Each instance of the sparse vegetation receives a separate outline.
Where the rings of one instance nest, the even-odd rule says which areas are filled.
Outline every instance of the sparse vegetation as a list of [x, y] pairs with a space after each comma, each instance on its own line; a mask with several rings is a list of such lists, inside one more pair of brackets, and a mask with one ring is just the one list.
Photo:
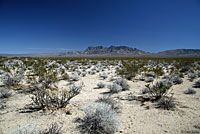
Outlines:
[[190, 88], [189, 88], [183, 92], [185, 93], [183, 94], [196, 94], [196, 91], [194, 89]]
[[33, 96], [31, 98], [35, 105], [40, 106], [38, 107], [44, 110], [48, 109], [49, 110], [55, 110], [57, 109], [66, 107], [67, 103], [68, 105], [70, 100], [71, 99], [77, 95], [78, 95], [83, 85], [78, 86], [74, 85], [70, 87], [69, 90], [63, 90], [59, 92], [57, 91], [52, 91], [49, 89], [41, 88], [37, 88], [33, 94]]
[[2, 88], [4, 89], [0, 89], [0, 98], [7, 98], [11, 96], [12, 94], [9, 90], [9, 89]]
[[112, 109], [111, 105], [107, 104], [108, 103], [104, 103], [100, 102], [102, 103], [92, 103], [90, 104], [84, 109], [85, 115], [83, 118], [78, 121], [80, 123], [78, 127], [78, 128], [81, 133], [92, 134], [111, 134], [115, 133], [115, 132], [120, 130], [121, 125], [120, 121], [118, 117], [118, 114]]

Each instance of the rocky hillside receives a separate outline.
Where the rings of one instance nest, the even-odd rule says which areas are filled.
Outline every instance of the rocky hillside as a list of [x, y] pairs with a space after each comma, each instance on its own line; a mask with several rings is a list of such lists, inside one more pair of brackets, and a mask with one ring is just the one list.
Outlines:
[[23, 54], [0, 54], [0, 56], [9, 56], [32, 57], [96, 57], [94, 56], [99, 57], [200, 57], [200, 49], [184, 49], [168, 50], [156, 53], [152, 53], [143, 51], [136, 48], [133, 48], [125, 46], [112, 46], [108, 47], [98, 46], [95, 47], [91, 46], [86, 49], [82, 51], [76, 51], [66, 52], [58, 53], [60, 52], [50, 53], [41, 53]]
[[177, 49], [175, 50], [170, 50], [159, 52], [153, 55], [159, 56], [170, 57], [200, 57], [200, 49]]
[[146, 54], [148, 53], [141, 50], [135, 48], [131, 48], [126, 46], [116, 46], [104, 47], [102, 46], [92, 47], [93, 46], [89, 47], [84, 51], [83, 50], [83, 54], [88, 55], [111, 55], [115, 56], [120, 55], [136, 55], [134, 56], [138, 55], [137, 56]]

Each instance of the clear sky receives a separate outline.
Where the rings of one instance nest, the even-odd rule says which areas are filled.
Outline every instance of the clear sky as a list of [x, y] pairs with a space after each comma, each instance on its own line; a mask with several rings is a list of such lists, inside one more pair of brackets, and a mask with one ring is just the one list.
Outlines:
[[184, 48], [200, 49], [200, 0], [0, 0], [0, 53], [20, 53], [43, 52], [61, 52], [79, 50], [85, 49], [89, 46], [96, 46], [100, 45], [107, 46], [114, 45], [116, 46], [123, 45], [140, 49], [145, 51], [154, 52], [171, 49]]

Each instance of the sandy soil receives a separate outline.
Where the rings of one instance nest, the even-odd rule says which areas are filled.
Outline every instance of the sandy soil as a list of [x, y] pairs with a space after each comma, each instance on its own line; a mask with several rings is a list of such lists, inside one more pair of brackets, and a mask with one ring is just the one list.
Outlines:
[[[112, 96], [119, 104], [121, 112], [119, 115], [122, 122], [123, 128], [119, 133], [128, 134], [157, 134], [168, 133], [172, 134], [187, 133], [200, 133], [200, 88], [194, 88], [198, 92], [193, 95], [187, 95], [183, 93], [188, 87], [192, 87], [193, 82], [189, 82], [185, 77], [182, 84], [172, 86], [176, 104], [176, 107], [174, 111], [163, 110], [161, 109], [156, 109], [152, 103], [146, 103], [142, 107], [140, 102], [126, 100], [130, 93], [136, 95], [140, 94], [141, 89], [144, 88], [146, 83], [142, 81], [127, 81], [131, 88], [130, 90], [121, 92], [113, 95]], [[100, 97], [106, 94], [109, 90], [107, 87], [100, 89], [94, 89], [99, 81], [103, 81], [106, 85], [110, 83], [108, 78], [104, 80], [99, 78], [98, 74], [92, 75], [87, 74], [86, 77], [81, 77], [81, 81], [83, 81], [85, 86], [82, 89], [80, 94], [75, 97], [71, 100], [71, 104], [64, 109], [59, 110], [52, 113], [48, 112], [38, 111], [30, 113], [20, 113], [21, 109], [26, 105], [31, 103], [30, 95], [21, 93], [14, 91], [12, 96], [6, 101], [7, 108], [0, 110], [0, 128], [3, 134], [10, 134], [16, 131], [20, 127], [30, 124], [39, 128], [47, 128], [47, 126], [53, 122], [57, 122], [63, 125], [62, 130], [64, 134], [74, 134], [79, 133], [76, 129], [77, 123], [75, 123], [75, 119], [83, 116], [83, 109], [85, 105], [96, 100]], [[63, 80], [59, 86], [67, 84]], [[70, 111], [72, 115], [67, 115], [65, 111]], [[110, 76], [114, 74], [114, 70], [108, 75]]]

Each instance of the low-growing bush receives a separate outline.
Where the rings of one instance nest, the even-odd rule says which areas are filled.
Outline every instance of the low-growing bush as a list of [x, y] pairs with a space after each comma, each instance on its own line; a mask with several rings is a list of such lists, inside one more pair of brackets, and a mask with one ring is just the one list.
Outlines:
[[21, 81], [24, 77], [25, 76], [21, 73], [23, 72], [18, 72], [20, 73], [16, 73], [11, 75], [12, 74], [8, 75], [7, 76], [7, 80], [5, 81], [5, 85], [9, 87], [12, 87], [10, 86], [14, 87], [18, 86]]
[[171, 75], [169, 80], [174, 84], [181, 84], [183, 81], [179, 76], [174, 74], [175, 75]]
[[61, 130], [62, 127], [58, 127], [60, 126], [56, 123], [52, 123], [49, 128], [45, 129], [45, 130], [40, 132], [39, 134], [61, 134], [62, 133]]
[[109, 96], [104, 96], [99, 98], [98, 97], [98, 101], [97, 99], [96, 102], [101, 103], [105, 103], [111, 106], [111, 108], [117, 112], [119, 112], [119, 108], [116, 101], [114, 100]]
[[118, 78], [115, 82], [117, 84], [121, 86], [122, 88], [122, 90], [129, 90], [130, 86], [128, 84], [126, 79], [122, 78]]
[[73, 74], [69, 76], [69, 79], [73, 81], [78, 81], [80, 79], [78, 74]]
[[99, 75], [101, 77], [99, 78], [106, 79], [108, 77], [106, 73], [103, 73]]
[[91, 103], [84, 109], [85, 115], [82, 120], [81, 118], [79, 121], [80, 125], [77, 127], [81, 133], [92, 134], [113, 134], [121, 129], [121, 123], [118, 117], [118, 114], [112, 109], [111, 105], [109, 105], [105, 103]]
[[175, 104], [174, 99], [172, 94], [170, 97], [166, 96], [164, 96], [157, 102], [156, 106], [157, 108], [161, 108], [167, 110], [174, 110], [175, 106]]
[[98, 82], [100, 83], [97, 83], [97, 87], [100, 88], [104, 88], [105, 86], [106, 85], [102, 82]]
[[11, 96], [12, 94], [8, 89], [2, 88], [4, 89], [0, 89], [0, 98], [7, 98]]
[[31, 96], [33, 103], [38, 106], [42, 109], [44, 110], [48, 109], [51, 110], [55, 110], [60, 108], [64, 108], [69, 102], [72, 98], [79, 94], [81, 89], [83, 85], [82, 83], [80, 86], [73, 85], [68, 89], [70, 90], [63, 90], [59, 92], [57, 91], [53, 91], [42, 88], [37, 88], [33, 94], [32, 98]]
[[194, 89], [190, 88], [189, 88], [183, 92], [185, 93], [183, 94], [196, 94], [196, 91]]
[[109, 90], [110, 88], [110, 93], [117, 93], [121, 91], [122, 91], [122, 87], [119, 85], [115, 83], [111, 83], [113, 84], [108, 85]]
[[196, 75], [193, 73], [189, 73], [188, 76], [189, 80], [192, 81], [196, 78]]
[[200, 88], [200, 80], [199, 80], [195, 82], [194, 85], [195, 88]]
[[154, 80], [154, 78], [152, 77], [147, 77], [143, 80], [148, 83], [150, 82], [153, 82]]
[[166, 96], [168, 92], [168, 91], [172, 85], [169, 81], [165, 80], [166, 81], [159, 81], [155, 83], [155, 84], [150, 87], [151, 86], [149, 84], [145, 86], [147, 87], [149, 91], [148, 92], [151, 96], [155, 97], [156, 100], [158, 100], [164, 96]]

